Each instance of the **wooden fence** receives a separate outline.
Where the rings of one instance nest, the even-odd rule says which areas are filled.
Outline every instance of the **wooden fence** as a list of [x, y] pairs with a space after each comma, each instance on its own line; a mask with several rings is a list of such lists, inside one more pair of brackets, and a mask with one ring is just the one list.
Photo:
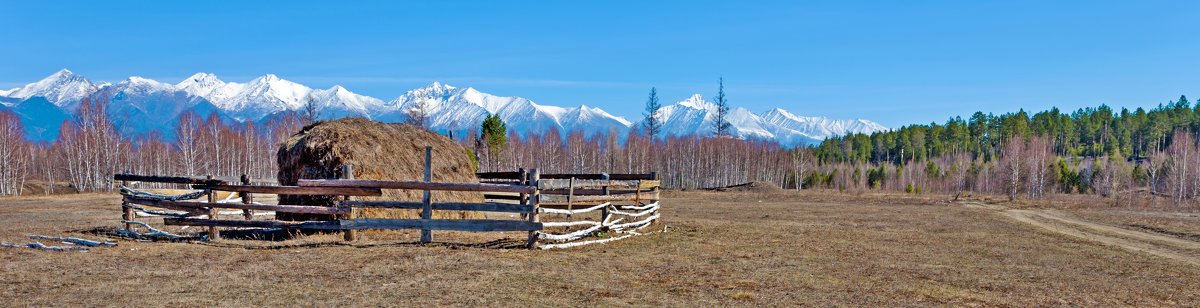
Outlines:
[[[430, 148], [426, 148], [424, 181], [362, 180], [353, 179], [353, 166], [343, 166], [346, 179], [300, 179], [297, 186], [262, 185], [243, 176], [238, 183], [230, 183], [227, 179], [116, 174], [113, 179], [122, 183], [124, 232], [134, 234], [136, 228], [148, 228], [153, 235], [172, 235], [140, 221], [137, 217], [163, 217], [164, 225], [206, 227], [207, 240], [221, 240], [221, 228], [269, 228], [342, 231], [346, 241], [357, 240], [357, 229], [420, 229], [422, 243], [431, 243], [433, 230], [480, 232], [528, 232], [527, 248], [563, 248], [615, 240], [641, 234], [636, 232], [658, 219], [658, 182], [653, 174], [541, 174], [538, 169], [496, 173], [480, 173], [480, 183], [431, 182]], [[262, 204], [254, 201], [257, 194], [334, 196], [336, 206]], [[520, 213], [522, 219], [432, 219], [432, 210]], [[355, 208], [421, 209], [421, 219], [357, 218]], [[485, 199], [483, 203], [431, 202], [430, 191], [458, 191], [483, 192]], [[421, 190], [423, 194], [422, 202], [353, 200], [357, 197], [381, 196], [384, 189]], [[134, 183], [154, 183], [146, 186], [188, 185], [196, 191], [179, 195], [154, 194], [129, 187]], [[256, 218], [264, 213], [293, 213], [330, 215], [330, 220], [290, 221]], [[238, 215], [241, 219], [222, 219], [221, 215]], [[226, 198], [219, 200], [220, 192], [225, 192]], [[543, 223], [542, 217], [552, 218]], [[560, 230], [549, 234], [548, 229]]]

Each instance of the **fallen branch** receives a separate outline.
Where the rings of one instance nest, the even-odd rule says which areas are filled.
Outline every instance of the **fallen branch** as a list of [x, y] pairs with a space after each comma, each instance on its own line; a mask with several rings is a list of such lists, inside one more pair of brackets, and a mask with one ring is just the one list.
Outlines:
[[623, 236], [604, 239], [577, 242], [558, 244], [552, 244], [542, 245], [538, 248], [543, 249], [557, 249], [568, 248], [586, 245], [593, 244], [597, 244], [609, 242], [623, 239], [634, 236], [633, 234], [628, 234]]
[[660, 202], [656, 201], [655, 202], [642, 206], [638, 206], [626, 205], [620, 206], [620, 209], [625, 210], [644, 210], [648, 209], [652, 207], [658, 207], [659, 203]]
[[0, 243], [0, 247], [10, 248], [14, 248], [23, 247], [42, 250], [59, 251], [87, 251], [89, 247], [83, 246], [48, 246], [39, 242], [33, 242], [21, 245], [19, 245], [9, 242]]
[[120, 233], [126, 235], [132, 235], [135, 237], [164, 237], [173, 239], [184, 238], [184, 236], [177, 235], [154, 228], [145, 223], [136, 221], [122, 221], [123, 223], [130, 224], [139, 225], [146, 228], [151, 232], [145, 233], [141, 233], [120, 229], [116, 230]]
[[658, 206], [654, 206], [645, 210], [641, 212], [635, 213], [624, 212], [614, 209], [610, 211], [611, 214], [622, 215], [633, 217], [640, 217], [648, 215], [654, 213], [658, 210]]
[[50, 240], [84, 246], [93, 247], [111, 247], [116, 245], [116, 243], [111, 241], [107, 241], [103, 242], [88, 240], [79, 238], [65, 237], [53, 237], [41, 235], [29, 235], [29, 238], [34, 239], [43, 239]]

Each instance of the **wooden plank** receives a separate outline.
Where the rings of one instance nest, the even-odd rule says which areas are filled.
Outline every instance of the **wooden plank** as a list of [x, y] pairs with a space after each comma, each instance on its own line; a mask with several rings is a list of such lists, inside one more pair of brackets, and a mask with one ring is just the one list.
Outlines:
[[209, 185], [226, 183], [225, 181], [216, 179], [206, 178], [183, 177], [171, 176], [156, 176], [127, 174], [114, 174], [113, 178], [117, 181], [134, 181], [160, 183], [193, 184], [204, 184]]
[[307, 221], [301, 222], [285, 221], [263, 220], [249, 221], [239, 220], [204, 219], [192, 218], [164, 218], [164, 225], [191, 226], [220, 226], [224, 227], [275, 228], [312, 229], [323, 230], [342, 230], [341, 224], [337, 221]]
[[356, 196], [381, 196], [382, 192], [380, 188], [362, 187], [313, 187], [291, 186], [265, 186], [243, 185], [193, 185], [197, 189], [209, 189], [223, 191], [268, 194], [291, 195], [333, 195]]
[[520, 171], [516, 172], [490, 172], [476, 173], [477, 177], [481, 179], [501, 179], [516, 180], [520, 180]]
[[519, 195], [513, 195], [491, 194], [484, 194], [484, 199], [503, 200], [524, 200], [525, 196]]
[[563, 180], [561, 179], [553, 179], [545, 180], [546, 179], [540, 181], [539, 188], [544, 190], [553, 189], [568, 189], [572, 187], [579, 188], [601, 188], [605, 187], [616, 188], [624, 188], [635, 189], [639, 187], [639, 181], [633, 180], [576, 180], [572, 182], [570, 179]]
[[639, 189], [649, 189], [658, 188], [660, 185], [661, 181], [657, 180], [640, 180], [638, 186]]
[[439, 219], [426, 220], [422, 219], [365, 219], [344, 220], [340, 221], [342, 228], [357, 229], [414, 229], [445, 230], [475, 232], [524, 231], [542, 230], [542, 224], [535, 223], [519, 220], [473, 220]]
[[195, 206], [183, 204], [177, 204], [180, 202], [172, 201], [156, 200], [135, 198], [127, 196], [123, 198], [123, 203], [135, 204], [139, 205], [150, 206], [167, 209], [186, 212], [193, 215], [206, 215], [208, 214], [206, 206]]
[[[605, 195], [605, 189], [578, 189], [574, 189], [573, 194], [577, 196], [584, 195]], [[543, 195], [566, 195], [570, 193], [569, 189], [544, 189], [539, 192]], [[636, 192], [636, 190], [628, 189], [609, 189], [607, 194], [624, 194], [628, 193], [631, 194]], [[644, 192], [649, 192], [652, 190], [641, 190]], [[493, 196], [494, 195], [489, 194], [484, 197]]]
[[255, 221], [187, 218], [164, 218], [164, 224], [182, 226], [239, 227], [278, 228], [328, 230], [398, 229], [421, 229], [478, 232], [523, 231], [542, 230], [542, 224], [518, 220], [465, 220], [443, 219], [428, 220], [414, 219], [376, 219], [370, 218], [329, 221], [309, 221], [299, 222], [259, 220]]
[[[656, 180], [656, 173], [644, 174], [605, 174], [601, 173], [589, 174], [568, 174], [542, 174], [540, 179], [568, 179], [573, 177], [577, 179], [590, 180], [599, 180], [603, 179], [620, 180]], [[477, 173], [477, 177], [481, 179], [507, 179], [511, 180], [520, 178], [519, 172], [487, 172], [483, 173]]]
[[366, 187], [390, 189], [426, 190], [449, 191], [470, 191], [493, 192], [513, 192], [517, 193], [524, 192], [529, 193], [535, 190], [533, 186], [474, 183], [432, 182], [408, 181], [372, 180], [302, 180], [299, 180], [299, 186], [304, 187]]
[[[640, 195], [636, 193], [632, 194], [615, 194], [606, 196], [602, 195], [577, 195], [572, 198], [572, 202], [605, 202], [628, 201], [637, 201], [642, 199], [651, 200], [659, 200], [659, 191], [651, 191], [653, 192], [641, 193]], [[540, 201], [544, 203], [557, 204], [561, 203], [565, 204], [567, 200], [567, 196], [563, 195], [542, 195]]]
[[[527, 213], [532, 211], [528, 205], [514, 204], [490, 203], [466, 203], [449, 202], [445, 203], [431, 203], [432, 210], [467, 211], [496, 212], [523, 213]], [[380, 208], [409, 209], [423, 209], [424, 202], [384, 201], [342, 201], [341, 206], [357, 207]]]
[[205, 209], [212, 208], [245, 209], [254, 210], [260, 210], [293, 213], [316, 214], [345, 214], [349, 209], [342, 208], [318, 206], [286, 205], [249, 204], [237, 203], [217, 203], [186, 201], [176, 201], [154, 200], [131, 198], [126, 197], [125, 201], [130, 203], [182, 211], [194, 214], [201, 215], [207, 213]]

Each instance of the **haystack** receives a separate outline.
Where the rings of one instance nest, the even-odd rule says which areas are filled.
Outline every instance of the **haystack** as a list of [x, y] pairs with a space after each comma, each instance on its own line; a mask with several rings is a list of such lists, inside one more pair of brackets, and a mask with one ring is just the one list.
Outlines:
[[[466, 149], [447, 137], [411, 125], [381, 123], [359, 118], [347, 118], [338, 120], [320, 122], [306, 127], [280, 145], [277, 156], [279, 170], [278, 179], [281, 185], [296, 185], [299, 179], [342, 179], [342, 165], [351, 163], [355, 179], [402, 180], [421, 181], [424, 177], [424, 150], [426, 146], [432, 146], [432, 182], [478, 182]], [[433, 202], [483, 202], [482, 193], [435, 191], [431, 193]], [[385, 189], [383, 197], [355, 197], [361, 200], [422, 201], [422, 191]], [[401, 218], [420, 218], [419, 210], [383, 210], [369, 209], [356, 214], [360, 217]], [[280, 204], [334, 206], [335, 199], [327, 197], [297, 196], [281, 196]], [[476, 212], [434, 212], [435, 218], [480, 218]], [[280, 219], [293, 220], [326, 219], [330, 217], [280, 213]]]

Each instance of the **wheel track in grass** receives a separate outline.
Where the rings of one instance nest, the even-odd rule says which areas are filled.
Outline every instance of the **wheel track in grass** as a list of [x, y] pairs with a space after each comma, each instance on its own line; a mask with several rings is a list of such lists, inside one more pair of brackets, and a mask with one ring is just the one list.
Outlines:
[[1200, 266], [1200, 242], [1166, 235], [1128, 229], [1082, 220], [1058, 210], [1046, 209], [1010, 209], [1001, 205], [978, 203], [964, 203], [964, 207], [991, 211], [1023, 223], [1035, 226], [1046, 231], [1099, 243], [1124, 249], [1176, 260], [1196, 266]]

